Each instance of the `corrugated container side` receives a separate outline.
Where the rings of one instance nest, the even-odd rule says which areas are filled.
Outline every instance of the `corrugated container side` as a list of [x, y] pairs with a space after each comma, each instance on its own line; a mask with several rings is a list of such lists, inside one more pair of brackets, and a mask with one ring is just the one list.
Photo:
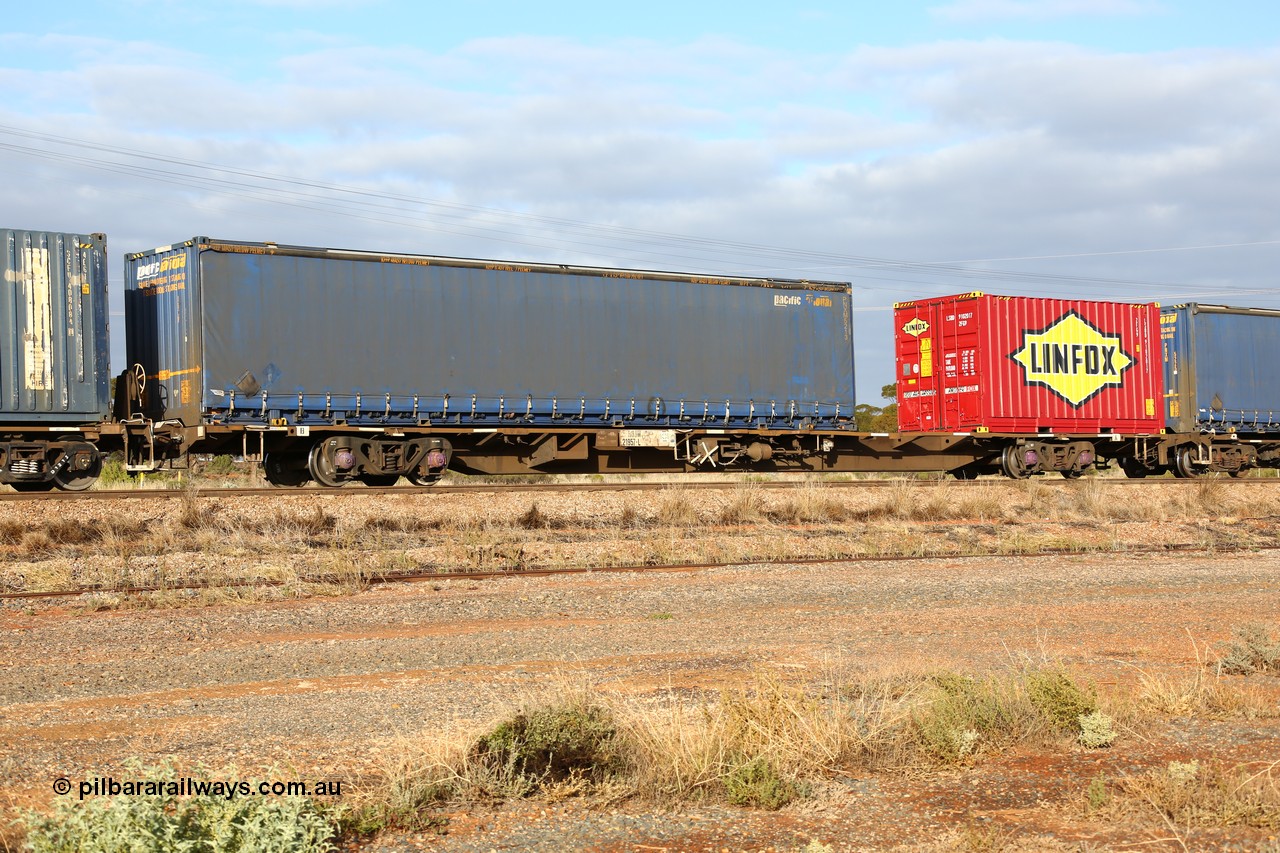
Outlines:
[[1165, 393], [1165, 414], [1169, 430], [1181, 433], [1215, 432], [1268, 433], [1280, 432], [1280, 383], [1276, 379], [1280, 364], [1280, 310], [1189, 304], [1164, 310], [1161, 315]]
[[706, 418], [738, 424], [790, 415], [829, 422], [853, 416], [851, 294], [847, 284], [783, 282], [372, 254], [195, 239], [189, 244], [130, 258], [128, 277], [136, 343], [130, 354], [157, 380], [163, 407], [157, 417], [325, 422], [396, 423], [446, 419], [454, 423], [601, 422], [637, 417], [695, 424]]
[[5, 229], [0, 231], [3, 246], [0, 267], [4, 291], [0, 303], [0, 415], [6, 424], [80, 424], [105, 418], [109, 404], [109, 363], [106, 244], [104, 236]]
[[982, 431], [1011, 433], [1144, 434], [1158, 433], [1163, 425], [1156, 406], [1161, 394], [1156, 341], [1159, 319], [1156, 305], [996, 296], [974, 293], [898, 305], [894, 314], [901, 430]]

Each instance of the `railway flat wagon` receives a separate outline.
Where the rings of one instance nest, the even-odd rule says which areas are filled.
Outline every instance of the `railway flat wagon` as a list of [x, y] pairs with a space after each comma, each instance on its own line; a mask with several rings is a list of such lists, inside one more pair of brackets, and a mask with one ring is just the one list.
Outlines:
[[138, 366], [126, 418], [181, 427], [163, 433], [209, 444], [216, 436], [262, 446], [269, 478], [284, 485], [310, 478], [331, 486], [353, 478], [378, 483], [404, 474], [421, 483], [435, 479], [456, 451], [461, 470], [504, 472], [501, 456], [520, 456], [520, 470], [563, 470], [576, 462], [605, 471], [597, 452], [614, 446], [627, 464], [642, 464], [645, 448], [670, 458], [677, 442], [700, 430], [704, 441], [690, 453], [730, 454], [747, 449], [710, 434], [791, 429], [848, 429], [854, 409], [851, 295], [848, 283], [777, 280], [462, 259], [225, 241], [202, 237], [126, 257], [129, 362]]
[[78, 234], [5, 229], [0, 231], [0, 273], [3, 289], [0, 299], [0, 481], [22, 490], [43, 490], [56, 486], [68, 489], [88, 488], [101, 467], [98, 450], [85, 437], [96, 437], [96, 424], [107, 416], [109, 405], [108, 328], [106, 242], [103, 234]]

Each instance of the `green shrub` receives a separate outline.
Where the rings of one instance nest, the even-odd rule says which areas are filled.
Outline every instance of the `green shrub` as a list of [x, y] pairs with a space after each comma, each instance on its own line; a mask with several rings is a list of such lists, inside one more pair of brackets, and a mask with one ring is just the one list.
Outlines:
[[781, 776], [773, 763], [762, 755], [743, 763], [739, 763], [724, 775], [721, 780], [725, 788], [727, 799], [732, 804], [771, 810], [776, 810], [797, 798], [801, 793], [794, 782]]
[[1032, 705], [1058, 730], [1081, 734], [1081, 717], [1095, 713], [1098, 709], [1096, 692], [1092, 685], [1083, 688], [1062, 669], [1028, 671], [1025, 676], [1026, 689]]
[[204, 467], [203, 473], [214, 476], [228, 476], [238, 473], [238, 468], [232, 456], [223, 454], [214, 456]]
[[911, 719], [913, 740], [917, 748], [927, 758], [945, 764], [963, 763], [987, 747], [998, 746], [1018, 739], [1029, 727], [1034, 710], [1027, 708], [1011, 681], [992, 678], [979, 680], [944, 671], [931, 678], [934, 694], [931, 701], [913, 714]]
[[491, 769], [537, 784], [580, 777], [597, 778], [619, 767], [618, 734], [612, 714], [603, 707], [571, 703], [518, 713], [480, 738], [473, 747], [473, 757]]
[[99, 484], [105, 488], [117, 488], [123, 486], [129, 486], [133, 484], [133, 479], [126, 470], [123, 460], [113, 455], [103, 461], [99, 478]]
[[1086, 789], [1085, 793], [1087, 805], [1090, 811], [1096, 811], [1105, 807], [1112, 801], [1111, 793], [1105, 776], [1097, 776], [1092, 779]]
[[[168, 795], [99, 797], [82, 801], [68, 797], [61, 799], [48, 815], [29, 813], [22, 817], [27, 832], [26, 845], [32, 853], [157, 853], [317, 853], [335, 850], [332, 840], [336, 832], [314, 800], [293, 796], [227, 796], [215, 794], [181, 797]], [[139, 778], [176, 784], [176, 775], [172, 767], [136, 769]]]

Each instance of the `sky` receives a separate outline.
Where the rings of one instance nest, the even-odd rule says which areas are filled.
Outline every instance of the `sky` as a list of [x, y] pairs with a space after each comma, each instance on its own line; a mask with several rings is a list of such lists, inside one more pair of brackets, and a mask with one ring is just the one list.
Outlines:
[[0, 37], [0, 226], [24, 229], [107, 233], [111, 256], [113, 369], [123, 368], [122, 255], [197, 236], [359, 249], [853, 282], [858, 400], [875, 403], [892, 374], [892, 303], [959, 292], [1280, 307], [1280, 5], [1259, 0], [996, 0], [598, 3], [497, 0], [445, 4], [380, 0], [228, 0], [219, 4], [125, 0], [105, 5], [66, 0], [56, 10], [28, 3], [6, 11]]

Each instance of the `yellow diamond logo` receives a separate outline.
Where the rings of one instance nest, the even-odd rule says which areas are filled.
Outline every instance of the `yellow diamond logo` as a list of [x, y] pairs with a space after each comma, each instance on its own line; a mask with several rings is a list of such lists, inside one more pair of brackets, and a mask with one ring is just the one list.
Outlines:
[[1117, 335], [1107, 335], [1072, 311], [1040, 332], [1023, 331], [1023, 346], [1009, 357], [1023, 367], [1025, 384], [1043, 386], [1073, 406], [1078, 408], [1106, 387], [1122, 385], [1124, 371], [1133, 363], [1133, 359], [1121, 347], [1121, 338]]
[[917, 337], [929, 329], [929, 323], [918, 317], [903, 325], [902, 330], [908, 334]]

